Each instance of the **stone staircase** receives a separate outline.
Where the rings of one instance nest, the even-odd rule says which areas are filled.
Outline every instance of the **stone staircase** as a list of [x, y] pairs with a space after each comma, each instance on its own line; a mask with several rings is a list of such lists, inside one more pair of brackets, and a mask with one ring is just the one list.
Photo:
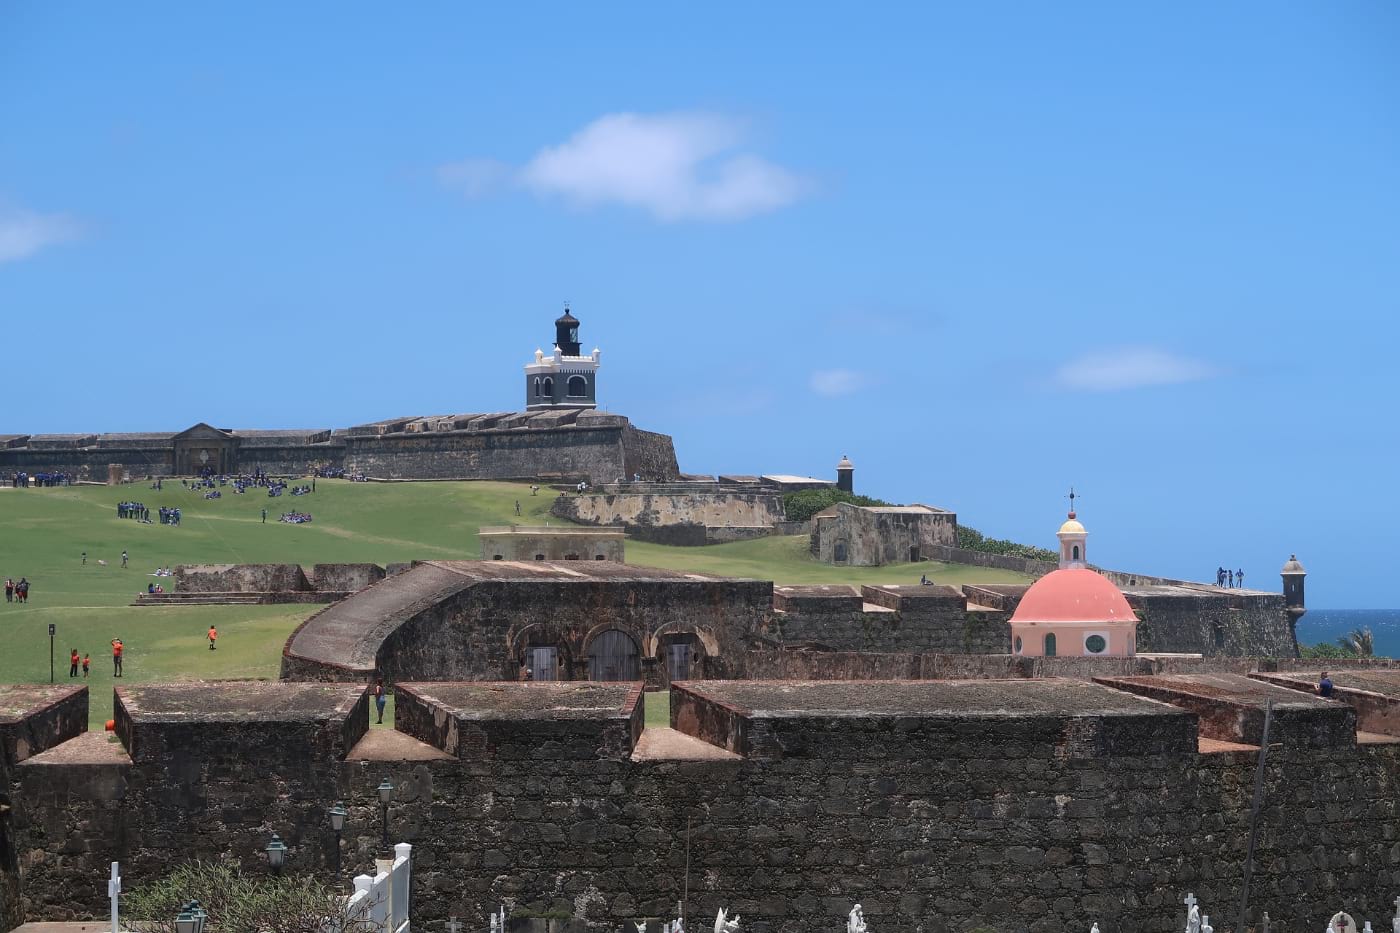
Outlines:
[[241, 593], [167, 592], [158, 594], [142, 593], [129, 605], [136, 606], [207, 605], [258, 605], [264, 600], [264, 593]]

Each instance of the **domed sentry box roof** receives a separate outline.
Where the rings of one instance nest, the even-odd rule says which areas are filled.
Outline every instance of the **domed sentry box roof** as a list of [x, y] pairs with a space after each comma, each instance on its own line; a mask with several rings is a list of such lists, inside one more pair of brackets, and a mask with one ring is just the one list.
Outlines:
[[1305, 569], [1297, 559], [1295, 555], [1291, 555], [1289, 560], [1285, 564], [1281, 570], [1281, 574], [1286, 575], [1306, 575]]
[[1011, 623], [1104, 622], [1136, 622], [1136, 616], [1119, 589], [1106, 578], [1092, 569], [1074, 568], [1053, 571], [1033, 584], [1024, 595], [1011, 618]]
[[556, 325], [575, 325], [580, 324], [578, 320], [572, 316], [571, 311], [566, 307], [563, 315], [555, 320]]

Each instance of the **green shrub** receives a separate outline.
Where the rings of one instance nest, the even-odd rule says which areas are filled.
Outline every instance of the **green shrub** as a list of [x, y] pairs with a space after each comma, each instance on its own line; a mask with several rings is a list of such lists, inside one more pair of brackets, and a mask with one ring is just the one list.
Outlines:
[[328, 919], [346, 931], [370, 930], [366, 916], [349, 917], [344, 896], [308, 876], [247, 876], [235, 864], [194, 862], [181, 865], [163, 878], [136, 887], [122, 896], [125, 927], [138, 933], [175, 933], [175, 919], [189, 900], [196, 900], [207, 913], [207, 933], [303, 933], [320, 930]]
[[1304, 659], [1344, 659], [1358, 657], [1355, 652], [1342, 647], [1338, 644], [1325, 642], [1314, 645], [1299, 645], [1300, 657]]
[[841, 491], [834, 488], [821, 488], [788, 493], [783, 497], [786, 520], [796, 522], [807, 521], [815, 514], [839, 502], [844, 502], [858, 506], [888, 506], [893, 504], [883, 500]]
[[958, 529], [958, 548], [1018, 558], [1052, 562], [1058, 562], [1059, 556], [1056, 552], [1043, 548], [1018, 543], [1002, 539], [988, 538], [974, 528], [959, 524]]

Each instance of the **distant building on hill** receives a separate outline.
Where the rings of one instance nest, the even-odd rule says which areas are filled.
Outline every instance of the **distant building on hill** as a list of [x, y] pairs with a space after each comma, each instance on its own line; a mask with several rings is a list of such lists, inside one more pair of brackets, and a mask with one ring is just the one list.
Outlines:
[[923, 505], [870, 507], [839, 503], [812, 516], [811, 551], [822, 562], [852, 566], [878, 566], [926, 559], [934, 546], [957, 546], [957, 515], [952, 512]]
[[388, 479], [486, 479], [599, 484], [637, 477], [650, 482], [668, 482], [680, 478], [672, 437], [635, 428], [625, 416], [597, 411], [596, 378], [600, 354], [580, 355], [577, 319], [567, 310], [556, 322], [556, 343], [551, 357], [538, 350], [535, 361], [526, 366], [526, 411], [403, 416], [340, 429], [274, 430], [233, 430], [200, 423], [180, 432], [96, 434], [0, 434], [0, 473], [8, 480], [14, 473], [66, 473], [81, 481], [108, 481], [109, 476], [130, 478], [263, 472], [301, 475], [317, 467]]
[[563, 525], [545, 526], [511, 525], [481, 527], [478, 533], [481, 545], [481, 560], [540, 561], [605, 560], [620, 563], [624, 561], [625, 534], [620, 527], [584, 527]]

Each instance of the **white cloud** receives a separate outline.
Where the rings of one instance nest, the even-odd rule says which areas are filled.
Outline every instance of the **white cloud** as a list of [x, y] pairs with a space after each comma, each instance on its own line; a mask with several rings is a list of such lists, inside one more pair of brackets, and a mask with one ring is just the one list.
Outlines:
[[871, 380], [862, 372], [845, 369], [813, 370], [809, 380], [811, 390], [820, 395], [833, 397], [851, 394], [865, 387]]
[[511, 179], [512, 167], [506, 164], [492, 159], [469, 159], [458, 162], [445, 164], [437, 168], [438, 180], [445, 186], [459, 191], [467, 197], [480, 197], [490, 193]]
[[20, 260], [29, 257], [46, 247], [74, 239], [81, 234], [81, 225], [75, 220], [64, 215], [47, 215], [25, 210], [0, 208], [0, 263]]
[[1208, 363], [1183, 357], [1153, 347], [1124, 347], [1086, 354], [1059, 367], [1055, 374], [1055, 382], [1062, 388], [1085, 391], [1112, 391], [1199, 381], [1215, 377], [1220, 371]]
[[471, 194], [481, 194], [505, 175], [539, 197], [559, 197], [579, 207], [619, 204], [644, 210], [663, 221], [697, 220], [730, 221], [778, 209], [800, 198], [810, 187], [803, 178], [752, 153], [738, 151], [744, 136], [740, 122], [726, 116], [699, 113], [645, 114], [621, 113], [601, 116], [558, 145], [544, 148], [518, 170], [476, 159], [439, 168], [439, 176], [448, 186], [469, 188]]

